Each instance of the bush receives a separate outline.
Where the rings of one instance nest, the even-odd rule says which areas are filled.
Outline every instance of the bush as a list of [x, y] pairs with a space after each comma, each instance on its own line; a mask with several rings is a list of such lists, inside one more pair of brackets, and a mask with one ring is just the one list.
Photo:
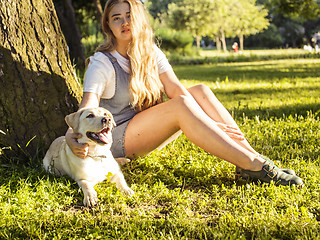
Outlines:
[[245, 45], [246, 47], [250, 47], [271, 48], [277, 48], [281, 47], [284, 41], [277, 28], [274, 24], [270, 24], [269, 28], [263, 32], [255, 35], [249, 36], [249, 37], [245, 39]]
[[158, 41], [161, 46], [162, 49], [167, 51], [174, 52], [185, 55], [194, 54], [194, 51], [190, 48], [192, 48], [193, 38], [189, 33], [182, 31], [176, 31], [172, 29], [168, 28], [160, 28], [155, 32], [157, 41]]

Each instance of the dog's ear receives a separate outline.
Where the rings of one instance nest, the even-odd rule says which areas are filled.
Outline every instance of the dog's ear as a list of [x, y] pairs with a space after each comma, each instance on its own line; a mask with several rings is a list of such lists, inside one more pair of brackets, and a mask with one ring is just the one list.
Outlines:
[[112, 116], [112, 121], [113, 127], [116, 127], [116, 124], [113, 117]]
[[73, 129], [75, 133], [77, 133], [79, 128], [79, 119], [82, 112], [83, 111], [77, 111], [79, 112], [75, 112], [70, 114], [65, 117], [65, 122], [66, 120], [67, 125]]
[[115, 121], [114, 120], [113, 116], [108, 110], [107, 113], [108, 117], [112, 120], [112, 124], [114, 128], [116, 125]]

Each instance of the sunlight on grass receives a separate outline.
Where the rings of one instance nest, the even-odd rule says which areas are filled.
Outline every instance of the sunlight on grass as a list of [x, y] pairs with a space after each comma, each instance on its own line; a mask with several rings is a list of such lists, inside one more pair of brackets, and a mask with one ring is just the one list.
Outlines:
[[[235, 167], [229, 163], [207, 153], [193, 144], [183, 135], [160, 151], [155, 151], [147, 157], [140, 158], [123, 167], [125, 178], [136, 194], [132, 199], [120, 193], [114, 185], [106, 182], [96, 186], [100, 204], [91, 209], [82, 206], [82, 193], [75, 182], [69, 178], [49, 175], [43, 171], [40, 164], [41, 159], [36, 159], [26, 166], [0, 161], [0, 239], [180, 239], [320, 239], [320, 123], [319, 118], [320, 74], [320, 59], [285, 59], [266, 61], [179, 66], [174, 66], [174, 70], [186, 87], [202, 83], [207, 84], [233, 115], [249, 141], [256, 150], [274, 160], [279, 167], [294, 169], [305, 182], [305, 188], [287, 187], [256, 183], [235, 178]], [[261, 54], [258, 50], [253, 54]]]
[[319, 101], [320, 91], [320, 82], [319, 78], [320, 66], [320, 59], [301, 59], [299, 60], [282, 60], [257, 62], [248, 64], [242, 63], [236, 63], [196, 66], [192, 68], [185, 66], [178, 66], [174, 67], [175, 71], [183, 84], [188, 87], [198, 84], [203, 83], [209, 86], [225, 106], [231, 111], [238, 111], [242, 117], [243, 112], [252, 116], [258, 115], [262, 117], [279, 116], [293, 114], [300, 112], [305, 115], [307, 111], [311, 111], [318, 112], [320, 105]]

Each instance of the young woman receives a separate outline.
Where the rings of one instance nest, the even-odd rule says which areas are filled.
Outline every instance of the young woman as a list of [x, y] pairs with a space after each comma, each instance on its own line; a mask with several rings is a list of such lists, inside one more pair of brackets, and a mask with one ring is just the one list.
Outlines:
[[[113, 143], [111, 149], [114, 157], [125, 157], [134, 158], [145, 155], [157, 148], [161, 148], [174, 139], [182, 132], [186, 135], [188, 139], [206, 151], [235, 165], [242, 176], [247, 176], [266, 182], [274, 181], [277, 185], [303, 185], [302, 180], [294, 174], [293, 170], [285, 170], [277, 168], [272, 161], [256, 152], [249, 144], [231, 116], [206, 85], [199, 85], [186, 89], [182, 85], [177, 78], [164, 54], [155, 46], [152, 30], [147, 21], [143, 4], [138, 0], [109, 0], [105, 7], [102, 22], [103, 29], [106, 34], [105, 42], [99, 46], [95, 54], [91, 58], [85, 75], [83, 98], [79, 108], [103, 106], [113, 113], [117, 125], [113, 132]], [[76, 155], [83, 158], [87, 155], [87, 146], [78, 143], [77, 138], [82, 137], [69, 130], [66, 135], [67, 143]], [[163, 102], [162, 100], [163, 92], [167, 95], [170, 100]]]

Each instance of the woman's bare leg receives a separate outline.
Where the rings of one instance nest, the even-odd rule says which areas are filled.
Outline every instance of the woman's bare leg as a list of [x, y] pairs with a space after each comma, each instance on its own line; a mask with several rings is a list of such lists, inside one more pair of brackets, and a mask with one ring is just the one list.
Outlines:
[[[191, 95], [192, 95], [203, 110], [210, 118], [217, 122], [219, 122], [235, 127], [239, 129], [238, 125], [236, 123], [230, 114], [217, 98], [215, 96], [209, 87], [203, 84], [201, 84], [192, 87], [188, 89]], [[255, 154], [258, 154], [251, 146], [246, 139], [242, 140], [233, 139], [239, 144], [239, 145], [245, 148], [249, 151]]]
[[202, 109], [192, 97], [184, 96], [178, 96], [163, 103], [150, 108], [138, 114], [132, 119], [127, 128], [125, 139], [125, 149], [128, 157], [132, 158], [145, 155], [158, 147], [170, 137], [181, 129], [189, 140], [190, 140], [198, 146], [210, 153], [244, 169], [255, 171], [261, 170], [262, 166], [265, 161], [254, 153], [241, 146], [233, 140], [217, 126], [215, 122]]

